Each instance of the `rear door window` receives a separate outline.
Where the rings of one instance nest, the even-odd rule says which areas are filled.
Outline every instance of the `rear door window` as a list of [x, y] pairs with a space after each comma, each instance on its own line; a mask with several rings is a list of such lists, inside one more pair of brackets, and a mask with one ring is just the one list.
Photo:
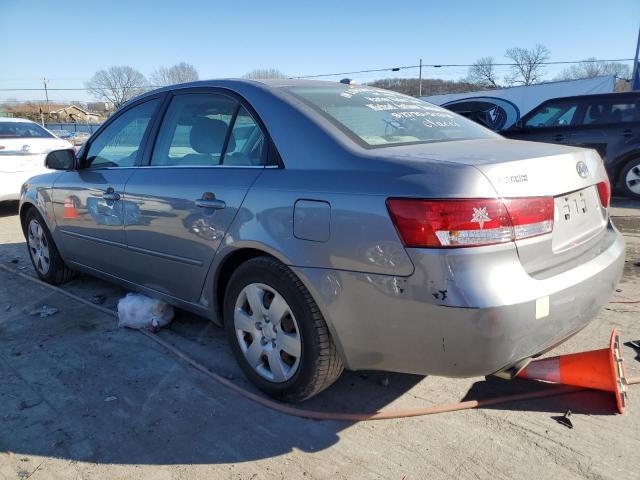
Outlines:
[[626, 101], [605, 98], [591, 101], [586, 103], [584, 119], [583, 123], [586, 125], [597, 125], [623, 123], [634, 122], [640, 121], [640, 100], [636, 101], [631, 99]]
[[239, 108], [239, 104], [229, 97], [217, 94], [208, 94], [192, 93], [176, 95], [172, 100], [167, 110], [161, 126], [151, 160], [151, 166], [216, 166], [222, 164], [222, 156], [226, 147], [236, 148], [230, 129]]

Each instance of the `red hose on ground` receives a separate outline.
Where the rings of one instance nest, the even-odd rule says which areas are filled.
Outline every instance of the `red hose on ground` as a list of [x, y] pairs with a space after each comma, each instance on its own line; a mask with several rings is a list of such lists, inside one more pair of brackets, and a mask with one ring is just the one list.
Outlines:
[[[358, 413], [325, 412], [303, 409], [269, 399], [246, 389], [238, 385], [226, 378], [212, 371], [158, 336], [145, 330], [137, 331], [159, 344], [197, 370], [240, 395], [265, 407], [285, 414], [305, 418], [319, 420], [350, 421], [381, 420], [421, 416], [485, 407], [504, 403], [556, 396], [588, 390], [589, 389], [569, 386], [561, 386], [538, 391], [504, 395], [482, 400], [471, 400], [455, 403], [409, 409]], [[104, 307], [102, 307], [60, 288], [46, 283], [29, 275], [14, 270], [0, 264], [2, 269], [55, 291], [113, 317], [117, 317], [117, 313]], [[640, 377], [635, 377], [627, 380], [627, 384], [631, 385], [640, 383]]]

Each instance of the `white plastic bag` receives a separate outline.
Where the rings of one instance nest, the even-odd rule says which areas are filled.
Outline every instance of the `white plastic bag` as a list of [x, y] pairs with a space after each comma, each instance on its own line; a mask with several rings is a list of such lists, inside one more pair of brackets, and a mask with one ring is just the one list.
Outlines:
[[128, 293], [125, 297], [119, 300], [118, 305], [119, 327], [125, 327], [137, 329], [147, 328], [156, 331], [170, 323], [174, 315], [174, 311], [172, 307], [166, 303], [160, 300], [150, 298], [144, 295], [136, 293]]

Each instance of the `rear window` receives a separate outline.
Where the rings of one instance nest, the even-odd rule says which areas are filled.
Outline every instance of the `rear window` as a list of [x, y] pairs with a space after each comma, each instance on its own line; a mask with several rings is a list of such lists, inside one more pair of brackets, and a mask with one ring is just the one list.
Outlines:
[[27, 122], [0, 122], [0, 138], [52, 138], [55, 137], [46, 130], [35, 123]]
[[324, 116], [357, 143], [367, 148], [408, 144], [487, 138], [495, 138], [497, 135], [483, 127], [448, 110], [412, 97], [385, 90], [363, 86], [343, 85], [345, 86], [297, 87], [288, 87], [290, 92]]

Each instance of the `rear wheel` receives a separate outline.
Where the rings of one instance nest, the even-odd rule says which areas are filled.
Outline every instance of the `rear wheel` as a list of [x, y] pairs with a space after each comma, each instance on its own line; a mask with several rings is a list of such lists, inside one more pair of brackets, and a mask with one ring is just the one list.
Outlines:
[[626, 196], [637, 199], [640, 199], [640, 157], [629, 160], [623, 169], [620, 176], [620, 182], [623, 190]]
[[338, 378], [343, 369], [342, 361], [330, 336], [326, 323], [310, 294], [300, 281], [285, 265], [270, 257], [258, 257], [243, 263], [230, 278], [225, 294], [224, 305], [224, 319], [226, 332], [235, 356], [246, 376], [258, 387], [270, 396], [291, 401], [300, 401], [315, 395], [329, 386]]
[[35, 270], [39, 277], [46, 282], [54, 285], [64, 283], [70, 280], [74, 277], [74, 272], [67, 267], [62, 259], [45, 222], [36, 210], [32, 209], [26, 216], [26, 228], [25, 233], [29, 255]]

